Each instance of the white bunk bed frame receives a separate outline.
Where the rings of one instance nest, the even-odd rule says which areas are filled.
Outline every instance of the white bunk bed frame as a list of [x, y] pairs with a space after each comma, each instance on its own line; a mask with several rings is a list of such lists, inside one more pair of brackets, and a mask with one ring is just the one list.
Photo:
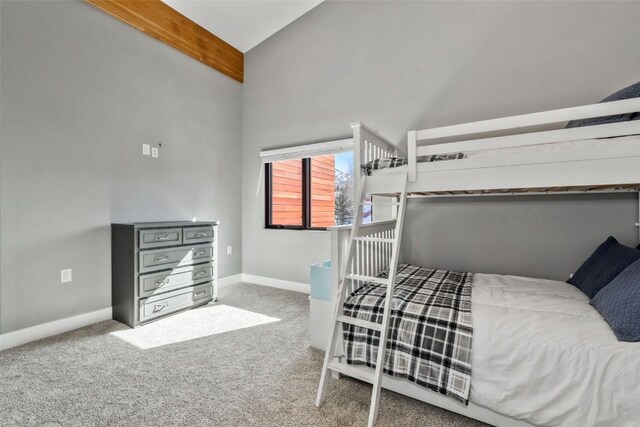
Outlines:
[[[556, 152], [542, 151], [538, 156], [534, 153], [452, 160], [418, 164], [417, 156], [561, 143], [571, 141], [640, 134], [640, 121], [634, 121], [567, 129], [520, 133], [525, 128], [588, 118], [630, 113], [640, 111], [640, 98], [604, 103], [408, 132], [408, 168], [387, 169], [373, 172], [367, 179], [368, 194], [395, 196], [398, 192], [389, 174], [408, 174], [407, 195], [414, 197], [556, 194], [602, 192], [640, 192], [640, 143], [618, 147], [614, 144]], [[364, 276], [372, 276], [391, 265], [392, 240], [399, 242], [399, 236], [394, 236], [396, 219], [352, 226], [331, 227], [332, 282], [336, 291], [342, 279], [348, 295], [362, 284], [360, 280], [344, 280], [340, 275], [349, 270]], [[409, 382], [383, 374], [381, 387], [492, 425], [514, 427], [532, 426], [527, 422], [511, 418], [470, 402], [466, 407], [444, 396]], [[355, 188], [363, 188], [360, 166], [380, 157], [403, 157], [396, 145], [361, 123], [353, 124]], [[341, 370], [329, 369], [335, 378], [341, 373], [373, 384], [374, 370], [366, 367], [341, 364]], [[343, 362], [342, 333], [335, 333], [337, 342], [332, 354], [334, 362]], [[465, 139], [480, 133], [510, 131], [506, 136]], [[351, 265], [347, 256], [350, 246], [358, 244]], [[321, 404], [326, 383], [321, 382], [317, 404]], [[372, 401], [372, 413], [377, 413], [377, 402]], [[337, 297], [333, 302], [338, 313], [337, 301], [342, 302], [343, 298]], [[354, 243], [354, 236], [367, 238]], [[442, 138], [455, 139], [439, 143]], [[375, 414], [369, 420], [375, 423]]]
[[[412, 195], [460, 195], [602, 191], [637, 189], [640, 183], [638, 168], [639, 146], [597, 146], [560, 152], [544, 151], [539, 154], [531, 153], [451, 160], [418, 164], [417, 156], [467, 152], [489, 152], [496, 149], [539, 146], [566, 142], [640, 134], [640, 121], [631, 121], [593, 126], [523, 133], [519, 132], [530, 127], [552, 125], [573, 120], [622, 114], [640, 111], [640, 98], [568, 108], [408, 132], [407, 151], [408, 169], [401, 168], [397, 173], [408, 173], [408, 192]], [[362, 154], [355, 159], [357, 167], [378, 157], [374, 153], [382, 152], [403, 157], [394, 144], [359, 123], [353, 124], [355, 151]], [[386, 174], [395, 172], [391, 170], [373, 171], [369, 185], [376, 190]], [[496, 137], [473, 137], [479, 134], [487, 133], [508, 132], [508, 134]], [[454, 141], [438, 142], [446, 137]]]

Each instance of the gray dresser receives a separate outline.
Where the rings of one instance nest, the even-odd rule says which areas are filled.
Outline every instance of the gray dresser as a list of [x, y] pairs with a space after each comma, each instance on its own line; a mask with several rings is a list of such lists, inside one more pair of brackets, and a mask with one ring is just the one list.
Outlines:
[[188, 222], [171, 222], [112, 224], [112, 297], [113, 319], [135, 327], [177, 312], [205, 304], [217, 298], [217, 258], [218, 222]]

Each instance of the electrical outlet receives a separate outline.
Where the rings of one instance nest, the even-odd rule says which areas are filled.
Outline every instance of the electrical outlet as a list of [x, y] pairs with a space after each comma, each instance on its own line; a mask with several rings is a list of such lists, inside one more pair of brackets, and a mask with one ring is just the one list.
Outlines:
[[158, 158], [159, 156], [159, 151], [158, 147], [152, 147], [151, 150], [151, 156], [154, 158]]
[[142, 154], [148, 156], [150, 155], [151, 149], [150, 145], [148, 144], [142, 144]]
[[231, 255], [232, 253], [232, 246], [227, 246], [226, 251], [227, 255]]
[[72, 282], [72, 269], [62, 269], [61, 272], [61, 283], [65, 283]]

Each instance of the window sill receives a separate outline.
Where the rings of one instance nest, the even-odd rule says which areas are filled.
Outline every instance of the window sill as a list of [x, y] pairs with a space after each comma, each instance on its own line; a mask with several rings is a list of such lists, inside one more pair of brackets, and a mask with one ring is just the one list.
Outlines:
[[323, 229], [319, 228], [313, 229], [292, 228], [270, 227], [264, 227], [264, 230], [279, 231], [286, 231], [307, 232], [326, 232], [330, 230], [328, 229]]

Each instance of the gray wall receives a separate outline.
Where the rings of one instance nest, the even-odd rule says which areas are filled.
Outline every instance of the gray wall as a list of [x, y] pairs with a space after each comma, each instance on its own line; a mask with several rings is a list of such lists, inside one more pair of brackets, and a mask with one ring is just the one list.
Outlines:
[[[329, 233], [264, 230], [264, 195], [255, 196], [259, 167], [259, 151], [263, 148], [348, 135], [350, 122], [362, 121], [378, 129], [384, 135], [405, 145], [407, 130], [592, 103], [622, 87], [640, 80], [640, 58], [638, 50], [640, 3], [512, 2], [326, 2], [250, 51], [246, 57], [246, 78], [242, 93], [243, 237], [243, 272], [304, 282], [308, 281], [308, 264], [329, 257]], [[520, 198], [412, 201], [407, 213], [404, 258], [415, 263], [474, 271], [521, 274], [564, 279], [601, 240], [611, 233], [630, 245], [638, 241], [633, 224], [638, 216], [636, 195], [592, 197]]]
[[[240, 172], [240, 84], [208, 67], [81, 2], [1, 2], [1, 48], [2, 144], [0, 156], [0, 185], [1, 284], [0, 329], [3, 333], [61, 318], [110, 307], [110, 222], [192, 219], [221, 220], [221, 254], [227, 244], [235, 247], [233, 256], [220, 255], [220, 276], [241, 273]], [[159, 160], [141, 156], [141, 143], [162, 143]], [[60, 285], [60, 268], [73, 268], [73, 283]]]
[[415, 264], [462, 271], [521, 275], [565, 280], [608, 235], [612, 234], [628, 245], [638, 245], [637, 229], [634, 225], [638, 218], [638, 195], [618, 194], [596, 196], [586, 195], [557, 195], [549, 197], [534, 196], [478, 197], [447, 199], [412, 200], [408, 206], [403, 243], [403, 260]]

